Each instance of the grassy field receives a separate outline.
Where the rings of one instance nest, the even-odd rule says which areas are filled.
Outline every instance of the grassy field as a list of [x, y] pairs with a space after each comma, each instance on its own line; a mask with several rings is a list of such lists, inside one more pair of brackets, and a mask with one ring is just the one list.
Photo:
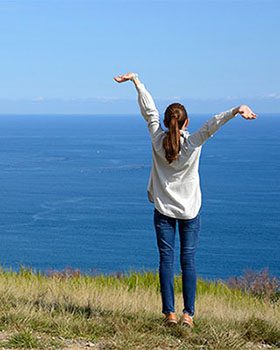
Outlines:
[[[44, 274], [22, 267], [20, 272], [0, 269], [0, 349], [19, 348], [50, 349], [158, 349], [177, 349], [181, 350], [192, 349], [241, 349], [280, 348], [280, 301], [279, 280], [270, 278], [267, 273], [249, 274], [240, 279], [232, 279], [226, 283], [219, 281], [213, 282], [198, 280], [195, 323], [195, 329], [191, 330], [182, 326], [166, 327], [163, 323], [158, 275], [151, 272], [132, 272], [128, 275], [119, 275], [109, 276], [84, 274], [70, 269], [59, 272], [54, 271]], [[179, 317], [183, 308], [180, 276], [175, 277], [176, 309]]]

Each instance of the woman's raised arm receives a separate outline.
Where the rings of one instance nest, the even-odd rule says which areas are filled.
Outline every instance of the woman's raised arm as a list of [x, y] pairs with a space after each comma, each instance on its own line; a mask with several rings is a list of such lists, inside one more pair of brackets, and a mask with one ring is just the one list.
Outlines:
[[220, 113], [216, 115], [206, 122], [199, 130], [194, 133], [190, 135], [189, 140], [193, 147], [198, 147], [200, 146], [217, 131], [217, 130], [231, 119], [237, 115], [235, 114], [239, 114], [245, 119], [254, 119], [258, 116], [246, 105], [242, 105], [232, 109], [225, 112]]
[[138, 102], [140, 107], [141, 113], [146, 121], [148, 122], [148, 126], [152, 137], [155, 135], [158, 130], [162, 130], [160, 124], [159, 117], [159, 113], [156, 107], [152, 97], [138, 78], [138, 74], [134, 73], [127, 73], [127, 74], [115, 76], [114, 79], [119, 83], [125, 82], [129, 80], [133, 82], [135, 86], [138, 93]]

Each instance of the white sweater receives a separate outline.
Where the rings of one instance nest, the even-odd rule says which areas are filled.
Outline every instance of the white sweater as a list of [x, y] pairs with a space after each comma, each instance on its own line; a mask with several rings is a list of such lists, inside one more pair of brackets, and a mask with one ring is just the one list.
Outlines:
[[143, 84], [137, 86], [139, 104], [143, 117], [147, 121], [152, 143], [153, 157], [153, 162], [148, 187], [148, 197], [150, 201], [154, 203], [156, 209], [164, 215], [179, 219], [192, 219], [197, 215], [201, 206], [201, 195], [199, 175], [199, 161], [202, 144], [218, 130], [221, 126], [234, 117], [232, 113], [232, 109], [214, 116], [208, 121], [197, 131], [191, 135], [187, 132], [181, 130], [181, 145], [178, 158], [170, 164], [168, 162], [165, 157], [165, 151], [163, 147], [163, 140], [166, 134], [160, 124], [159, 115], [158, 111], [150, 94], [145, 88]]

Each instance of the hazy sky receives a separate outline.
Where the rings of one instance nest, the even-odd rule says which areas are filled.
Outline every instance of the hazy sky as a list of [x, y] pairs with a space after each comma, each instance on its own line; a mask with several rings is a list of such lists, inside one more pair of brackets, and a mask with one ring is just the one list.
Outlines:
[[133, 0], [124, 1], [112, 0], [0, 0], [0, 55], [1, 59], [0, 74], [0, 113], [136, 113], [138, 109], [136, 102], [136, 94], [131, 83], [119, 85], [113, 81], [113, 75], [135, 71], [155, 98], [160, 110], [169, 102], [177, 100], [186, 104], [194, 112], [214, 112], [220, 108], [232, 107], [240, 103], [250, 103], [257, 112], [280, 112], [280, 24], [280, 0], [222, 0], [218, 1], [196, 0], [141, 1]]

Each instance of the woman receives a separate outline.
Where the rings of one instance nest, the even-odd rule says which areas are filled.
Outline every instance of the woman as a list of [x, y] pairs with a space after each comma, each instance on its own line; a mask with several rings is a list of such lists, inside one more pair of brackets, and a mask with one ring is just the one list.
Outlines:
[[201, 148], [204, 142], [216, 132], [219, 128], [238, 114], [247, 119], [253, 119], [257, 117], [248, 106], [242, 105], [219, 114], [213, 117], [208, 121], [196, 132], [190, 135], [185, 129], [189, 122], [188, 116], [184, 106], [178, 103], [174, 103], [167, 107], [164, 116], [164, 124], [168, 131], [164, 131], [161, 127], [158, 112], [151, 96], [134, 72], [113, 78], [119, 83], [130, 80], [134, 83], [138, 93], [138, 100], [141, 112], [148, 125], [152, 143], [153, 163], [148, 188], [148, 196], [150, 201], [154, 203], [154, 221], [160, 257], [159, 271], [162, 301], [162, 311], [165, 315], [165, 323], [175, 325], [178, 321], [175, 313], [174, 302], [174, 249], [176, 226], [176, 222], [178, 222], [180, 241], [180, 260], [182, 271], [182, 279], [184, 306], [181, 323], [193, 328], [193, 319], [195, 308], [196, 282], [195, 256], [200, 228], [200, 218], [201, 194], [198, 171]]

